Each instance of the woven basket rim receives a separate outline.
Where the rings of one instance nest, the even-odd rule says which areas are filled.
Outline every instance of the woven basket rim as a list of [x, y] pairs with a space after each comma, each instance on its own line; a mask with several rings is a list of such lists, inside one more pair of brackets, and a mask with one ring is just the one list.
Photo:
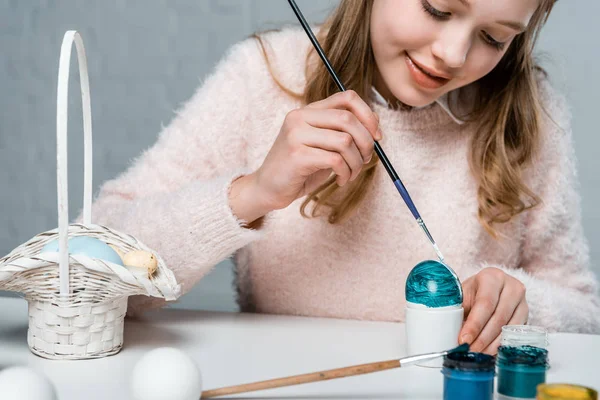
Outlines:
[[[90, 274], [101, 275], [109, 279], [136, 286], [140, 291], [133, 291], [128, 295], [144, 294], [169, 300], [176, 300], [181, 294], [181, 285], [177, 283], [175, 276], [157, 252], [153, 250], [131, 235], [125, 234], [102, 225], [96, 224], [85, 225], [81, 223], [74, 223], [69, 225], [69, 237], [84, 236], [100, 236], [99, 239], [114, 245], [121, 249], [132, 249], [150, 251], [158, 260], [158, 269], [155, 275], [149, 279], [142, 271], [136, 271], [127, 267], [107, 261], [78, 254], [69, 254], [70, 270], [75, 264], [80, 269], [84, 269]], [[30, 249], [41, 248], [44, 244], [59, 237], [57, 228], [40, 233], [16, 248], [7, 255], [0, 259], [0, 289], [11, 290], [5, 287], [7, 282], [14, 278], [15, 273], [23, 273], [37, 269], [52, 267], [58, 269], [59, 252], [34, 252]]]

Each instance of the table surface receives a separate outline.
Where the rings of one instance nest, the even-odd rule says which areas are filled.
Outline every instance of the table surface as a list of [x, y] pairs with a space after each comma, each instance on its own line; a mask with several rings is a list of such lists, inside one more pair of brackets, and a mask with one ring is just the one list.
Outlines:
[[[128, 382], [133, 366], [142, 355], [153, 348], [167, 346], [180, 348], [195, 360], [201, 369], [205, 390], [220, 387], [370, 362], [399, 358], [405, 355], [404, 325], [397, 323], [373, 322], [237, 313], [223, 313], [166, 309], [150, 314], [142, 320], [126, 320], [124, 346], [117, 355], [95, 360], [61, 361], [43, 359], [31, 353], [26, 343], [28, 314], [26, 301], [22, 299], [0, 298], [0, 368], [16, 365], [26, 365], [44, 372], [56, 386], [60, 400], [113, 400], [130, 399]], [[337, 399], [442, 399], [443, 377], [439, 369], [414, 366], [371, 374], [230, 396], [240, 398]], [[551, 365], [546, 381], [579, 384], [600, 389], [600, 371], [597, 360], [600, 355], [600, 336], [558, 333], [550, 335], [550, 353]]]

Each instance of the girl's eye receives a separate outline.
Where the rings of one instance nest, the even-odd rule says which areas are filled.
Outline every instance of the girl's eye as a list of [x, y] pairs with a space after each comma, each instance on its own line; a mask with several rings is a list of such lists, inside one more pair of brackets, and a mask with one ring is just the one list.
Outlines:
[[[452, 14], [449, 12], [444, 12], [437, 9], [431, 5], [428, 0], [421, 0], [421, 4], [424, 11], [429, 15], [435, 19], [440, 21], [444, 21], [449, 19]], [[494, 39], [491, 35], [484, 31], [483, 30], [482, 35], [484, 42], [493, 48], [498, 51], [502, 51], [505, 46], [505, 42], [501, 42]]]
[[503, 50], [505, 46], [505, 42], [500, 42], [496, 40], [490, 35], [489, 35], [486, 31], [482, 32], [483, 38], [486, 43], [495, 49], [499, 51]]
[[422, 7], [424, 11], [435, 19], [438, 20], [442, 21], [447, 20], [451, 16], [451, 12], [444, 12], [439, 10], [435, 8], [426, 0], [421, 0]]

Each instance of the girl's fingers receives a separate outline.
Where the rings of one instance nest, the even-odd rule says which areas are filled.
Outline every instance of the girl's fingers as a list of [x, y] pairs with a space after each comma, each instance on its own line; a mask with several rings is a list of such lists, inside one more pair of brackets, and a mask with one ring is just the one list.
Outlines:
[[364, 127], [356, 116], [350, 111], [338, 109], [305, 109], [303, 117], [306, 123], [315, 128], [334, 130], [346, 133], [350, 135], [353, 142], [360, 152], [363, 163], [367, 163], [372, 158], [374, 142], [368, 130]]
[[340, 109], [347, 110], [353, 113], [370, 134], [372, 140], [381, 140], [381, 133], [379, 130], [379, 119], [364, 100], [353, 90], [347, 90], [347, 91], [337, 93], [325, 99], [310, 104], [305, 108], [312, 109]]
[[331, 169], [336, 175], [336, 181], [339, 186], [344, 186], [350, 179], [352, 175], [352, 171], [346, 162], [343, 156], [339, 153], [312, 147], [306, 147], [306, 151], [305, 155], [302, 159], [303, 166], [306, 171], [306, 175], [312, 174], [320, 170], [324, 170]]
[[[524, 299], [518, 306], [515, 311], [511, 319], [504, 325], [522, 325], [527, 323], [529, 314], [529, 309], [526, 301]], [[483, 352], [488, 354], [495, 355], [499, 346], [501, 342], [501, 333]]]
[[476, 277], [475, 282], [475, 294], [473, 300], [473, 304], [469, 312], [466, 320], [461, 331], [459, 339], [460, 343], [468, 343], [472, 345], [474, 340], [478, 337], [493, 314], [497, 307], [504, 283], [504, 279], [496, 279], [496, 273], [492, 272], [483, 273], [481, 272], [481, 276]]
[[303, 139], [304, 143], [308, 146], [338, 153], [343, 157], [347, 165], [350, 167], [351, 173], [350, 182], [357, 177], [363, 166], [363, 159], [351, 135], [344, 132], [325, 129], [312, 129], [305, 132]]
[[509, 322], [524, 297], [524, 290], [516, 283], [514, 284], [505, 284], [503, 288], [496, 308], [479, 335], [472, 344], [471, 348], [475, 351], [481, 351], [489, 346], [497, 337], [500, 333], [503, 326]]

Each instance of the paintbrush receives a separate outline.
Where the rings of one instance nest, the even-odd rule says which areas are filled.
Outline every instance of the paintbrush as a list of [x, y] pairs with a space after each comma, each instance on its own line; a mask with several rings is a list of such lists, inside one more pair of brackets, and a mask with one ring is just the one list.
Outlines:
[[[436, 254], [442, 263], [444, 263], [444, 257], [424, 222], [417, 209], [408, 192], [391, 163], [388, 159], [383, 150], [376, 140], [374, 143], [374, 149], [404, 201], [419, 225], [422, 229], [435, 250]], [[341, 92], [346, 91], [346, 89], [335, 72], [314, 34], [294, 0], [288, 0], [290, 5], [313, 45], [316, 51], [319, 55], [328, 71]]]
[[287, 377], [234, 386], [204, 391], [201, 397], [202, 399], [249, 392], [321, 381], [371, 373], [381, 371], [408, 366], [442, 357], [452, 353], [465, 352], [469, 352], [469, 345], [465, 343], [453, 349], [444, 351], [411, 356], [393, 360], [358, 365]]

